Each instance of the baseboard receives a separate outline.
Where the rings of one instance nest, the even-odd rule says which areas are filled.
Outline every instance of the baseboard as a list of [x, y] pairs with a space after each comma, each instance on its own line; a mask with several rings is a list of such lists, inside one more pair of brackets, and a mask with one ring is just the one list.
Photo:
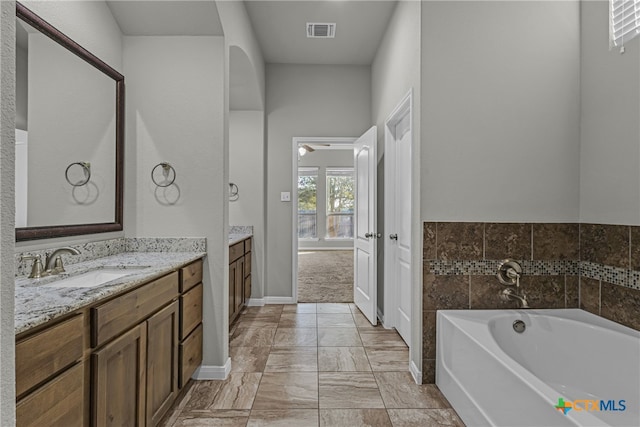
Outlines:
[[296, 302], [293, 297], [272, 297], [266, 296], [268, 297], [264, 297], [264, 300], [265, 304], [296, 304]]
[[298, 246], [298, 252], [305, 251], [352, 251], [354, 250], [352, 246], [348, 247], [302, 247]]
[[226, 380], [231, 370], [231, 358], [228, 358], [225, 364], [221, 366], [209, 365], [202, 365], [196, 370], [192, 376], [192, 379], [197, 380]]
[[412, 359], [410, 362], [410, 372], [416, 384], [421, 385], [422, 383], [422, 372], [416, 365]]
[[264, 306], [265, 304], [265, 299], [263, 298], [251, 298], [247, 300], [245, 304], [247, 306]]

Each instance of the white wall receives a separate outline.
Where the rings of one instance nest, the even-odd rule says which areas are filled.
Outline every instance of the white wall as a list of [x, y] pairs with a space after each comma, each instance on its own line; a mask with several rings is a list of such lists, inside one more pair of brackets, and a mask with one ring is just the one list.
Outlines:
[[[299, 249], [335, 248], [353, 248], [353, 240], [337, 239], [326, 239], [326, 218], [327, 206], [326, 199], [327, 195], [326, 182], [326, 172], [327, 168], [336, 167], [342, 167], [353, 168], [354, 164], [353, 149], [348, 150], [317, 150], [301, 157], [298, 162], [299, 167], [318, 167], [316, 219], [316, 226], [318, 240], [298, 239], [298, 245]], [[298, 191], [294, 187], [293, 191]]]
[[0, 1], [0, 97], [1, 101], [0, 118], [0, 215], [2, 219], [0, 223], [0, 426], [11, 426], [15, 424], [15, 358], [14, 351], [15, 341], [14, 318], [14, 200], [15, 102], [15, 1]]
[[625, 53], [620, 55], [618, 47], [610, 51], [608, 47], [608, 1], [584, 1], [581, 6], [581, 103], [582, 107], [580, 169], [580, 221], [590, 223], [640, 225], [640, 124], [640, 40], [636, 39], [627, 43]]
[[[125, 230], [127, 237], [207, 237], [208, 254], [204, 266], [204, 365], [222, 366], [226, 361], [228, 356], [228, 307], [227, 303], [228, 261], [227, 229], [228, 223], [228, 160], [225, 155], [224, 118], [224, 42], [222, 37], [124, 37], [124, 65], [127, 82], [127, 124]], [[164, 190], [156, 188], [150, 178], [152, 167], [163, 161], [169, 162], [177, 172], [175, 185]]]
[[267, 235], [265, 296], [292, 297], [292, 207], [290, 202], [280, 202], [280, 191], [293, 191], [292, 137], [358, 137], [370, 127], [371, 95], [371, 81], [370, 68], [366, 66], [333, 66], [268, 64], [266, 76], [267, 158]]
[[27, 130], [28, 122], [28, 55], [26, 50], [22, 48], [17, 48], [16, 51], [16, 129]]
[[579, 141], [580, 84], [579, 5], [578, 1], [532, 2], [452, 2], [444, 1], [422, 3], [422, 219], [430, 221], [539, 221], [548, 222], [577, 221], [579, 214]]
[[253, 225], [252, 266], [252, 298], [261, 298], [265, 295], [263, 291], [264, 277], [264, 236], [265, 232], [264, 221], [264, 190], [263, 186], [264, 176], [264, 113], [260, 111], [231, 111], [229, 115], [229, 180], [238, 186], [239, 200], [229, 202], [229, 225]]

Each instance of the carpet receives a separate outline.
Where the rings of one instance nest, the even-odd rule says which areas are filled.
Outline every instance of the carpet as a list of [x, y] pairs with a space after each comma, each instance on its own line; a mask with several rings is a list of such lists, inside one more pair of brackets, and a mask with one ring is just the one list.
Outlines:
[[302, 250], [298, 252], [298, 302], [313, 302], [336, 303], [353, 302], [353, 250], [320, 251]]

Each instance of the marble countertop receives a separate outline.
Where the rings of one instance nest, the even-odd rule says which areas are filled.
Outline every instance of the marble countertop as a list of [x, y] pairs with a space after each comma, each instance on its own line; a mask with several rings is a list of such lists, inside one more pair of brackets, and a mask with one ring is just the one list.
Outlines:
[[241, 241], [246, 239], [250, 237], [252, 237], [252, 233], [235, 233], [233, 234], [229, 234], [229, 246], [230, 246]]
[[[16, 278], [15, 299], [15, 335], [83, 307], [90, 305], [102, 299], [162, 276], [186, 264], [206, 256], [206, 252], [126, 252], [66, 266], [66, 273], [39, 279], [31, 279], [24, 277]], [[51, 283], [62, 278], [80, 274], [90, 270], [107, 267], [121, 269], [146, 267], [131, 274], [92, 288], [60, 288]]]

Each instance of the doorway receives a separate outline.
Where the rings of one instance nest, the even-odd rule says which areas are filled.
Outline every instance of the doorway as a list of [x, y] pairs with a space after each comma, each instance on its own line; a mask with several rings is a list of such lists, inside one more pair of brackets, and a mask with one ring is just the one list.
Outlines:
[[293, 271], [294, 297], [297, 302], [310, 303], [353, 303], [353, 226], [354, 204], [353, 171], [353, 138], [294, 138], [293, 145], [294, 174], [293, 197]]

